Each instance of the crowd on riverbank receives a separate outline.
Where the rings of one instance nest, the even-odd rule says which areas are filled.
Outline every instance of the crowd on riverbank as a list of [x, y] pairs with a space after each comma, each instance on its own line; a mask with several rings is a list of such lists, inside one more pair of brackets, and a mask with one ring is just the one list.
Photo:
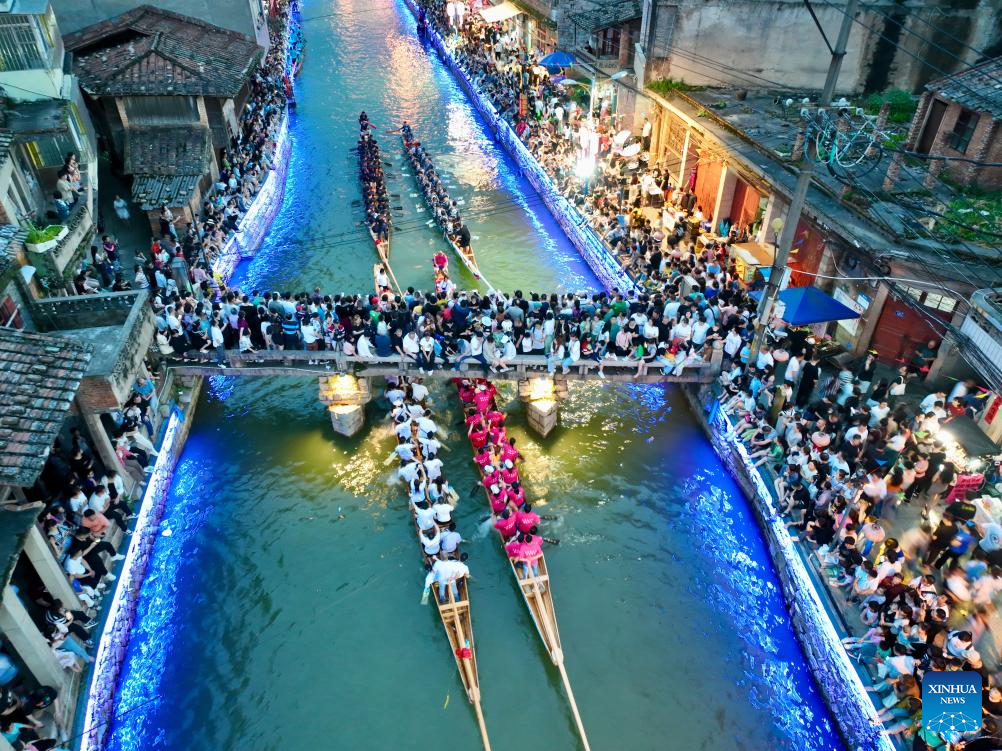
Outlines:
[[[149, 289], [153, 294], [164, 295], [188, 283], [196, 284], [212, 278], [212, 266], [252, 205], [273, 166], [277, 139], [286, 110], [285, 84], [288, 28], [291, 22], [287, 3], [282, 2], [279, 20], [271, 27], [272, 42], [269, 52], [250, 80], [250, 94], [239, 119], [239, 129], [221, 154], [219, 175], [210, 192], [203, 200], [200, 214], [184, 227], [179, 227], [179, 216], [167, 205], [162, 206], [159, 213], [159, 233], [152, 241], [148, 252], [135, 251], [135, 263], [130, 270], [123, 267], [123, 252], [114, 236], [106, 234], [92, 247], [91, 260], [76, 277], [75, 286], [80, 295], [103, 290]], [[183, 256], [188, 266], [190, 279], [175, 279], [170, 259]]]

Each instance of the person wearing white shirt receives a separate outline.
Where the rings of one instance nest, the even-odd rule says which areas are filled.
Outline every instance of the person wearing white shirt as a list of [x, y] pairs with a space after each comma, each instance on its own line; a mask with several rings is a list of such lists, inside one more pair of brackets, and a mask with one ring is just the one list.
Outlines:
[[446, 601], [445, 595], [446, 585], [450, 588], [454, 599], [458, 600], [459, 596], [456, 582], [468, 576], [470, 572], [464, 561], [468, 558], [465, 553], [460, 556], [460, 560], [437, 560], [433, 565], [431, 571], [427, 574], [424, 587], [426, 591], [430, 590], [433, 583], [437, 583], [439, 601], [443, 603]]
[[432, 433], [437, 433], [437, 424], [426, 415], [416, 419], [417, 425], [418, 425], [419, 437], [426, 438]]
[[725, 338], [724, 345], [724, 351], [731, 360], [735, 359], [742, 345], [743, 340], [739, 333], [734, 329], [730, 330]]
[[418, 402], [423, 402], [429, 394], [429, 390], [421, 383], [416, 382], [411, 384], [412, 398]]
[[580, 341], [577, 334], [572, 334], [565, 350], [565, 356], [562, 362], [562, 373], [566, 375], [569, 371], [569, 366], [580, 361], [581, 347]]
[[792, 385], [796, 385], [801, 370], [802, 364], [799, 358], [795, 355], [790, 356], [785, 373], [785, 380]]
[[414, 510], [415, 516], [419, 529], [423, 531], [427, 531], [436, 527], [434, 512], [426, 500], [414, 501]]
[[401, 347], [403, 355], [417, 361], [420, 350], [420, 342], [416, 331], [412, 330], [403, 338]]
[[435, 458], [427, 458], [424, 462], [425, 473], [429, 480], [434, 480], [441, 477], [443, 463], [441, 459]]
[[442, 445], [440, 441], [434, 438], [425, 438], [420, 440], [423, 455], [430, 459], [436, 456]]
[[455, 507], [445, 502], [439, 502], [432, 505], [432, 509], [434, 513], [435, 519], [438, 524], [446, 525], [451, 522], [451, 515]]
[[457, 532], [455, 523], [450, 522], [447, 530], [441, 532], [441, 537], [440, 544], [442, 552], [449, 554], [455, 553], [462, 541], [461, 535]]
[[210, 326], [210, 338], [212, 346], [215, 349], [218, 367], [227, 368], [226, 357], [225, 341], [219, 318], [214, 318]]
[[421, 464], [415, 461], [412, 461], [399, 467], [397, 474], [400, 479], [410, 483], [421, 475]]
[[361, 358], [372, 358], [373, 354], [371, 349], [371, 345], [367, 336], [363, 332], [360, 336], [355, 345], [357, 356]]
[[401, 443], [396, 446], [394, 450], [401, 462], [410, 463], [415, 461], [414, 450], [414, 445], [411, 443]]
[[758, 370], [764, 370], [765, 368], [774, 366], [774, 359], [768, 347], [762, 346], [756, 358], [756, 366]]
[[423, 531], [419, 532], [419, 537], [426, 555], [433, 557], [438, 555], [440, 551], [441, 534], [436, 526], [433, 535], [428, 535]]
[[409, 421], [404, 421], [397, 425], [395, 429], [395, 433], [399, 439], [409, 439], [412, 433], [411, 422]]

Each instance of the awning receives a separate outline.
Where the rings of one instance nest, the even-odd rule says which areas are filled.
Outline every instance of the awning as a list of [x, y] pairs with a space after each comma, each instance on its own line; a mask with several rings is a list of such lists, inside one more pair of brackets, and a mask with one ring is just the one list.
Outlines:
[[483, 8], [478, 12], [486, 23], [494, 23], [504, 21], [523, 13], [521, 9], [507, 0], [497, 5]]
[[[777, 301], [786, 307], [781, 318], [790, 324], [797, 326], [825, 322], [860, 318], [860, 314], [813, 286], [787, 288], [779, 293]], [[763, 293], [758, 291], [750, 293], [754, 299], [760, 299]]]

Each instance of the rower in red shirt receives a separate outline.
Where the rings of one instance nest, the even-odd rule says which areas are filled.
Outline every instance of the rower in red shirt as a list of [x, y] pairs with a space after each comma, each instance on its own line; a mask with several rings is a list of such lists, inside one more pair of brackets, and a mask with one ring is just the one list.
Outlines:
[[516, 438], [509, 438], [506, 443], [502, 444], [501, 452], [501, 456], [503, 460], [515, 462], [514, 461], [524, 458], [515, 447]]
[[437, 250], [433, 256], [433, 263], [436, 268], [443, 270], [448, 267], [448, 258], [442, 250]]
[[521, 560], [522, 556], [522, 545], [520, 538], [515, 538], [505, 544], [505, 551], [509, 558], [515, 561]]
[[506, 484], [509, 485], [519, 481], [519, 473], [512, 462], [505, 462], [499, 473], [502, 481]]
[[514, 482], [507, 490], [507, 497], [508, 501], [517, 507], [521, 507], [525, 501], [525, 493], [519, 482]]
[[472, 445], [475, 449], [479, 449], [487, 445], [488, 433], [482, 426], [478, 425], [471, 426], [468, 434]]
[[455, 379], [457, 382], [457, 387], [461, 401], [467, 404], [471, 403], [475, 390], [473, 384], [467, 379]]
[[519, 532], [526, 533], [532, 532], [533, 528], [538, 526], [540, 522], [540, 517], [533, 511], [530, 504], [526, 503], [515, 513], [516, 525]]
[[504, 414], [496, 409], [491, 409], [484, 414], [484, 419], [492, 425], [497, 425], [504, 421]]
[[474, 458], [475, 463], [482, 469], [492, 463], [492, 456], [486, 447], [481, 447], [477, 452]]
[[479, 387], [473, 397], [473, 403], [474, 405], [480, 413], [486, 413], [491, 407], [493, 400], [486, 387]]
[[507, 494], [504, 487], [494, 484], [487, 488], [489, 502], [494, 513], [502, 513], [508, 506]]
[[528, 567], [530, 567], [533, 576], [539, 576], [538, 561], [543, 555], [541, 548], [542, 544], [542, 538], [537, 535], [526, 534], [519, 537], [522, 542], [521, 551], [521, 555]]
[[494, 523], [494, 527], [499, 530], [506, 540], [512, 538], [516, 533], [517, 515], [511, 513], [510, 509], [505, 509]]

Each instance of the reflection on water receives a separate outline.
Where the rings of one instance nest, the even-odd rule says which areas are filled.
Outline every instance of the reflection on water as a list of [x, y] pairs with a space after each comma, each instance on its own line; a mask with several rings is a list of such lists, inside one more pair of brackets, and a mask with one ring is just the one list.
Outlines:
[[[216, 381], [203, 401], [170, 498], [163, 525], [173, 531], [156, 550], [123, 680], [120, 711], [135, 707], [112, 730], [111, 749], [360, 748], [403, 748], [426, 731], [429, 718], [447, 729], [454, 748], [477, 748], [477, 730], [433, 611], [419, 605], [422, 577], [403, 494], [393, 481], [392, 437], [376, 404], [370, 405], [370, 428], [354, 439], [335, 438], [311, 385], [285, 379], [261, 385], [234, 379]], [[679, 395], [660, 387], [581, 386], [573, 388], [554, 437], [542, 441], [529, 433], [512, 389], [505, 388], [512, 432], [526, 458], [526, 487], [549, 517], [545, 532], [560, 543], [548, 549], [555, 601], [571, 679], [594, 747], [642, 749], [682, 748], [831, 749], [841, 748], [793, 638], [777, 583], [749, 510], [695, 425]], [[473, 613], [485, 711], [495, 749], [574, 749], [574, 727], [560, 689], [493, 535], [485, 535], [483, 505], [465, 441], [457, 432], [459, 414], [447, 385], [432, 389], [441, 424], [452, 426], [444, 468], [463, 497], [455, 518], [471, 552]], [[513, 727], [533, 728], [529, 742], [504, 731]]]
[[[111, 750], [255, 751], [450, 748], [479, 749], [475, 719], [466, 701], [433, 608], [419, 605], [423, 576], [403, 493], [393, 481], [392, 438], [377, 403], [369, 404], [369, 426], [353, 440], [334, 437], [312, 381], [212, 378], [204, 395], [165, 510], [165, 531], [153, 557], [122, 679]], [[545, 533], [561, 542], [547, 551], [567, 667], [593, 748], [602, 749], [777, 749], [827, 751], [841, 746], [792, 635], [773, 571], [749, 511], [677, 394], [660, 387], [603, 385], [574, 387], [561, 409], [561, 425], [548, 440], [532, 436], [511, 388], [504, 388], [512, 430], [526, 459], [526, 489], [550, 517]], [[306, 25], [309, 49], [292, 130], [293, 153], [285, 204], [259, 256], [239, 271], [246, 288], [369, 290], [373, 253], [359, 227], [354, 153], [358, 110], [367, 109], [388, 157], [391, 191], [401, 199], [393, 250], [394, 269], [402, 285], [429, 286], [428, 259], [440, 241], [421, 215], [411, 176], [402, 174], [398, 136], [382, 133], [407, 118], [424, 140], [466, 209], [483, 273], [500, 287], [542, 290], [597, 287], [595, 279], [480, 124], [447, 72], [414, 39], [413, 22], [399, 3], [313, 2], [304, 3], [305, 17], [341, 12]], [[444, 469], [463, 497], [455, 517], [471, 554], [473, 618], [486, 719], [496, 751], [576, 749], [574, 727], [564, 697], [494, 537], [483, 524], [486, 513], [450, 392], [441, 385], [433, 391], [448, 437]]]

